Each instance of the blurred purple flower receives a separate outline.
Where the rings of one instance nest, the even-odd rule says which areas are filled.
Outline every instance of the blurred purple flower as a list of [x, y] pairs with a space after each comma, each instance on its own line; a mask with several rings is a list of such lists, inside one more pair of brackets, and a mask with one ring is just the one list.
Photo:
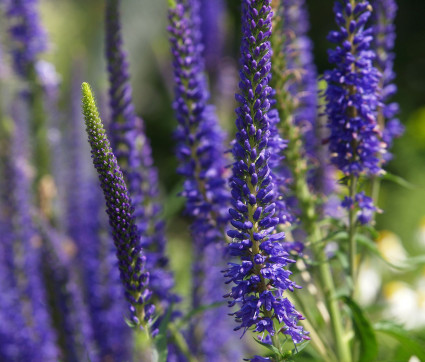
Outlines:
[[28, 77], [33, 68], [40, 53], [47, 49], [47, 35], [41, 23], [38, 8], [39, 3], [38, 0], [14, 0], [6, 3], [6, 14], [10, 23], [9, 30], [13, 41], [12, 50], [13, 64], [17, 73], [24, 77]]
[[[222, 296], [225, 292], [221, 270], [224, 266], [225, 231], [229, 217], [227, 211], [230, 200], [230, 193], [226, 186], [226, 160], [224, 156], [224, 137], [213, 108], [208, 104], [209, 96], [204, 70], [204, 60], [202, 56], [202, 48], [199, 12], [199, 1], [193, 0], [188, 2], [180, 1], [169, 12], [170, 25], [169, 29], [174, 71], [175, 89], [174, 109], [179, 124], [176, 132], [177, 146], [177, 155], [180, 162], [178, 172], [185, 177], [183, 196], [187, 198], [185, 212], [192, 217], [191, 231], [194, 244], [193, 282], [192, 309], [222, 301]], [[204, 356], [209, 361], [233, 360], [242, 357], [237, 350], [238, 342], [227, 333], [230, 329], [224, 306], [206, 312], [191, 329], [191, 347], [194, 353]]]
[[[381, 100], [382, 104], [379, 109], [378, 121], [383, 131], [382, 139], [387, 144], [387, 148], [390, 149], [393, 143], [394, 139], [400, 137], [404, 132], [404, 127], [396, 117], [399, 110], [399, 104], [390, 101], [397, 91], [397, 88], [394, 82], [396, 75], [393, 69], [395, 56], [394, 51], [394, 46], [396, 35], [394, 22], [397, 11], [397, 5], [395, 0], [373, 0], [371, 3], [373, 7], [372, 17], [373, 27], [373, 41], [372, 46], [377, 55], [374, 63], [377, 68], [382, 74], [379, 84], [381, 91]], [[385, 154], [385, 161], [391, 160], [391, 153]]]
[[111, 144], [126, 180], [134, 209], [134, 218], [141, 235], [141, 244], [144, 250], [146, 258], [146, 268], [150, 274], [150, 288], [153, 293], [153, 297], [165, 310], [170, 304], [178, 301], [178, 297], [170, 291], [174, 286], [174, 278], [168, 267], [168, 259], [165, 255], [165, 224], [161, 217], [162, 209], [159, 203], [158, 176], [157, 171], [153, 165], [152, 153], [149, 141], [145, 134], [143, 121], [136, 115], [133, 103], [127, 57], [123, 47], [119, 9], [120, 0], [108, 0], [106, 10], [106, 56], [108, 64], [110, 107], [112, 114], [112, 121], [110, 127]]
[[334, 7], [335, 16], [339, 31], [331, 31], [327, 39], [338, 46], [334, 49], [329, 51], [329, 62], [334, 65], [334, 69], [324, 72], [324, 78], [328, 84], [325, 94], [326, 106], [325, 112], [328, 117], [328, 125], [330, 129], [329, 148], [332, 155], [332, 161], [345, 175], [378, 174], [382, 171], [379, 163], [380, 155], [386, 151], [380, 141], [380, 134], [376, 118], [376, 113], [379, 102], [378, 85], [380, 74], [374, 66], [375, 52], [371, 51], [371, 43], [373, 39], [373, 29], [365, 26], [370, 16], [370, 2], [363, 0], [357, 3], [353, 9], [350, 0], [337, 0]]

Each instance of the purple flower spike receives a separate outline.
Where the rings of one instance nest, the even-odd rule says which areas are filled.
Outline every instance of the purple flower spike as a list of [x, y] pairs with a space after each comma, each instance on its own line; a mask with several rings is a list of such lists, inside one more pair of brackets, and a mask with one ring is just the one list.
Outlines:
[[198, 9], [199, 5], [197, 0], [190, 2], [192, 6], [184, 5], [185, 1], [179, 1], [174, 9], [170, 9], [169, 17], [171, 25], [169, 26], [170, 40], [172, 47], [175, 85], [175, 99], [174, 108], [179, 125], [176, 134], [178, 144], [177, 149], [180, 165], [178, 172], [186, 178], [182, 195], [187, 198], [186, 212], [196, 219], [193, 229], [194, 235], [203, 234], [199, 238], [205, 246], [210, 243], [223, 241], [224, 228], [228, 220], [226, 206], [229, 202], [230, 196], [225, 184], [226, 161], [224, 157], [223, 134], [220, 128], [213, 108], [207, 104], [209, 96], [206, 86], [206, 80], [203, 72], [204, 68], [203, 60], [201, 56], [202, 46], [200, 42], [201, 34], [196, 24], [199, 20]]
[[0, 199], [0, 283], [2, 290], [0, 301], [0, 359], [7, 361], [29, 360], [44, 361], [58, 361], [59, 353], [56, 343], [56, 335], [54, 331], [47, 306], [47, 295], [43, 282], [41, 253], [42, 249], [42, 240], [35, 228], [31, 212], [33, 207], [31, 197], [31, 186], [28, 160], [27, 139], [27, 130], [23, 115], [16, 111], [21, 108], [19, 103], [14, 106], [12, 117], [15, 127], [7, 139], [2, 139], [3, 151], [0, 157], [0, 164], [2, 175]]
[[38, 11], [38, 0], [16, 0], [6, 3], [6, 12], [11, 25], [9, 30], [13, 41], [12, 55], [14, 60], [14, 66], [17, 73], [24, 77], [27, 77], [35, 63], [38, 55], [47, 48], [47, 35], [41, 23]]
[[140, 240], [140, 234], [135, 223], [134, 212], [128, 190], [116, 158], [113, 153], [101, 122], [90, 87], [86, 82], [82, 84], [83, 103], [83, 113], [85, 117], [86, 128], [92, 152], [93, 163], [97, 171], [106, 202], [107, 212], [112, 230], [112, 234], [116, 248], [121, 280], [124, 286], [126, 299], [129, 303], [132, 317], [130, 322], [136, 327], [146, 328], [149, 324], [153, 315], [152, 305], [148, 303], [152, 294], [148, 287], [149, 281], [149, 273], [144, 270], [146, 258], [142, 253], [142, 246]]
[[[185, 211], [192, 219], [191, 231], [194, 243], [193, 284], [192, 308], [196, 308], [200, 306], [222, 301], [222, 295], [226, 293], [220, 271], [224, 266], [225, 231], [229, 218], [227, 210], [230, 203], [230, 193], [226, 186], [227, 161], [224, 157], [223, 134], [212, 106], [208, 105], [209, 95], [204, 70], [203, 48], [201, 40], [199, 5], [199, 0], [183, 1], [179, 0], [174, 8], [169, 10], [169, 28], [175, 83], [175, 98], [174, 107], [178, 125], [176, 133], [177, 145], [177, 154], [180, 164], [178, 171], [185, 179], [182, 195], [187, 199]], [[191, 326], [191, 348], [193, 353], [204, 356], [207, 361], [237, 360], [241, 357], [236, 348], [238, 344], [226, 331], [231, 331], [225, 308], [223, 307], [206, 312], [197, 323]]]
[[302, 129], [304, 134], [307, 151], [313, 153], [317, 144], [315, 137], [314, 131], [317, 114], [317, 70], [313, 60], [313, 44], [307, 33], [310, 27], [305, 0], [283, 0], [283, 24], [285, 36], [284, 52], [287, 60], [287, 67], [295, 72], [295, 80], [289, 87], [289, 92], [295, 97], [297, 104], [296, 111], [294, 117], [294, 123]]
[[150, 272], [150, 287], [155, 301], [161, 304], [162, 308], [167, 308], [170, 304], [178, 301], [178, 297], [170, 291], [174, 286], [174, 277], [168, 269], [168, 259], [165, 255], [165, 248], [166, 242], [164, 229], [165, 224], [161, 217], [162, 208], [158, 202], [158, 176], [157, 171], [153, 165], [152, 153], [149, 141], [145, 134], [143, 121], [136, 116], [132, 98], [132, 89], [129, 76], [127, 55], [123, 48], [119, 10], [120, 0], [108, 0], [106, 10], [106, 55], [108, 64], [110, 105], [112, 116], [110, 131], [112, 147], [121, 166], [130, 194], [135, 212], [134, 217], [138, 228], [142, 236], [142, 246], [145, 251], [146, 259], [146, 267]]
[[75, 260], [81, 275], [83, 292], [88, 309], [95, 339], [97, 343], [100, 360], [110, 359], [115, 360], [123, 359], [128, 360], [131, 353], [131, 331], [127, 326], [122, 318], [117, 318], [118, 315], [124, 315], [126, 310], [126, 304], [122, 296], [122, 286], [119, 279], [119, 271], [116, 265], [113, 244], [110, 235], [101, 235], [103, 230], [103, 223], [100, 219], [103, 197], [94, 180], [83, 172], [88, 159], [86, 145], [83, 144], [84, 129], [82, 121], [80, 98], [81, 81], [79, 81], [81, 70], [77, 67], [73, 77], [72, 88], [70, 132], [69, 156], [70, 168], [66, 175], [67, 185], [67, 210], [66, 221], [68, 234], [76, 244], [78, 253]]
[[201, 0], [200, 9], [201, 21], [202, 41], [205, 47], [204, 52], [206, 67], [210, 72], [216, 71], [220, 63], [221, 58], [223, 55], [223, 50], [225, 37], [225, 33], [223, 25], [225, 15], [226, 5], [224, 0], [216, 0], [212, 1], [208, 0]]
[[[394, 22], [397, 11], [397, 5], [395, 0], [372, 0], [373, 11], [372, 16], [374, 35], [374, 39], [372, 45], [377, 54], [375, 61], [375, 65], [382, 74], [379, 86], [381, 90], [381, 100], [382, 104], [379, 109], [378, 118], [378, 122], [383, 131], [382, 139], [387, 145], [388, 150], [392, 146], [394, 139], [401, 136], [404, 132], [404, 127], [396, 117], [399, 109], [398, 104], [389, 100], [395, 95], [397, 88], [394, 83], [395, 75], [393, 68], [395, 55], [393, 51], [395, 40], [395, 27]], [[391, 154], [388, 153], [385, 157], [385, 161], [391, 160]]]
[[380, 154], [385, 153], [385, 146], [380, 142], [381, 135], [377, 124], [376, 113], [379, 101], [378, 93], [379, 71], [372, 65], [376, 54], [371, 50], [371, 43], [373, 39], [373, 30], [365, 25], [369, 18], [372, 10], [369, 2], [365, 0], [359, 1], [353, 10], [349, 0], [342, 0], [335, 3], [334, 10], [339, 31], [331, 31], [327, 39], [338, 46], [334, 49], [329, 51], [329, 61], [335, 66], [333, 70], [325, 71], [324, 78], [328, 84], [325, 94], [326, 104], [326, 114], [328, 118], [328, 126], [330, 130], [329, 147], [332, 157], [332, 162], [346, 175], [352, 175], [356, 177], [362, 174], [375, 175], [381, 173], [380, 162]]
[[244, 334], [248, 328], [274, 336], [278, 333], [273, 326], [274, 321], [283, 324], [282, 331], [292, 337], [295, 343], [299, 343], [302, 339], [308, 339], [307, 334], [297, 323], [303, 318], [283, 295], [285, 290], [293, 291], [298, 286], [289, 279], [291, 272], [284, 268], [293, 262], [281, 243], [284, 239], [284, 233], [275, 233], [276, 225], [279, 221], [276, 211], [276, 203], [277, 197], [274, 179], [270, 172], [270, 153], [269, 144], [271, 135], [270, 100], [273, 91], [269, 85], [271, 64], [271, 47], [270, 42], [272, 13], [269, 0], [244, 0], [242, 5], [243, 33], [241, 51], [240, 94], [235, 96], [241, 106], [236, 110], [237, 116], [236, 125], [238, 130], [232, 151], [235, 159], [231, 181], [233, 207], [229, 210], [234, 228], [227, 233], [234, 240], [227, 246], [230, 255], [240, 258], [240, 263], [230, 263], [225, 275], [228, 282], [235, 285], [227, 296], [232, 299], [229, 303], [230, 308], [236, 305], [240, 308], [233, 314], [239, 325], [234, 330], [244, 329]]

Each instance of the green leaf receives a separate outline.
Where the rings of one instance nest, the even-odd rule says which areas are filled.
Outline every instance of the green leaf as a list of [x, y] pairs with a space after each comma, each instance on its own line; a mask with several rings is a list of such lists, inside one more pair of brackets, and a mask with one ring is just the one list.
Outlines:
[[367, 235], [357, 234], [356, 236], [356, 240], [360, 245], [364, 246], [372, 252], [376, 256], [383, 261], [389, 266], [397, 270], [402, 271], [406, 271], [415, 269], [417, 267], [425, 264], [425, 255], [415, 256], [417, 257], [408, 258], [403, 261], [396, 264], [392, 263], [385, 258], [381, 253], [375, 241], [366, 236]]
[[420, 266], [425, 265], [425, 255], [418, 255], [420, 256], [411, 257], [407, 258], [403, 263], [404, 264], [406, 269], [414, 269]]
[[383, 322], [379, 322], [374, 325], [374, 330], [376, 331], [390, 336], [397, 340], [400, 343], [401, 347], [412, 355], [416, 355], [421, 361], [425, 361], [425, 350], [423, 344], [415, 339], [410, 333], [401, 326], [388, 321]]
[[179, 329], [187, 323], [195, 316], [204, 312], [211, 309], [217, 308], [226, 304], [225, 300], [222, 302], [215, 302], [208, 305], [203, 305], [190, 311], [189, 313], [184, 316], [178, 324], [177, 328]]
[[383, 176], [382, 178], [385, 180], [387, 180], [399, 185], [405, 188], [410, 190], [414, 190], [418, 187], [414, 185], [408, 181], [399, 176], [386, 172]]
[[167, 311], [167, 312], [161, 322], [159, 327], [159, 331], [157, 335], [154, 340], [155, 345], [158, 357], [158, 362], [166, 362], [167, 360], [168, 353], [167, 342], [167, 336], [168, 324], [169, 324], [172, 311], [172, 306], [170, 306]]
[[393, 268], [399, 270], [404, 270], [406, 266], [394, 264], [388, 261], [381, 253], [375, 241], [371, 239], [365, 235], [360, 234], [356, 234], [356, 241], [361, 245], [365, 247], [370, 251], [372, 252], [372, 254], [376, 256], [383, 261], [388, 265]]
[[295, 347], [292, 351], [292, 352], [294, 355], [298, 354], [306, 348], [310, 343], [310, 341], [306, 341], [304, 342], [297, 347], [296, 345]]
[[124, 319], [126, 324], [131, 328], [134, 328], [136, 326], [134, 322], [133, 322], [127, 318], [125, 317]]
[[280, 355], [280, 353], [278, 349], [274, 346], [258, 340], [259, 339], [253, 338], [255, 342], [256, 342], [269, 350], [275, 355]]
[[349, 297], [346, 296], [342, 298], [344, 302], [350, 309], [352, 313], [352, 318], [356, 337], [357, 337], [360, 343], [360, 347], [359, 362], [364, 362], [375, 361], [378, 353], [378, 346], [374, 330], [371, 324], [364, 314], [361, 308]]

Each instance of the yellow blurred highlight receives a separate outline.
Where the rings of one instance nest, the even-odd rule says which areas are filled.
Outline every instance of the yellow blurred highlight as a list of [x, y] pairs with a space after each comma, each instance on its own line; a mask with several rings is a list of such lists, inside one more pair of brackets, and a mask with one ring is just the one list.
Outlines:
[[382, 255], [386, 261], [393, 263], [399, 263], [405, 261], [407, 257], [407, 253], [402, 244], [401, 240], [398, 235], [388, 230], [384, 230], [380, 232], [376, 242], [379, 250]]
[[395, 295], [397, 292], [402, 290], [406, 288], [406, 284], [400, 281], [393, 281], [386, 283], [383, 287], [383, 294], [386, 300], [391, 299], [391, 297]]

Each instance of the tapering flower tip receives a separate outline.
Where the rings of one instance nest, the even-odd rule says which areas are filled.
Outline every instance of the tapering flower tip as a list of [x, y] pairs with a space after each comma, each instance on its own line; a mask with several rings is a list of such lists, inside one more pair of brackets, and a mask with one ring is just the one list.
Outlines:
[[326, 113], [330, 130], [329, 146], [332, 157], [332, 161], [345, 175], [376, 174], [381, 173], [379, 153], [385, 154], [385, 145], [380, 141], [381, 135], [377, 124], [376, 111], [379, 103], [378, 88], [380, 74], [373, 64], [376, 54], [371, 49], [371, 43], [373, 39], [373, 30], [366, 25], [372, 10], [369, 1], [361, 0], [353, 7], [351, 1], [347, 0], [336, 1], [334, 8], [335, 17], [339, 30], [330, 32], [328, 40], [337, 45], [335, 49], [329, 51], [329, 62], [334, 65], [334, 69], [325, 72], [324, 77], [328, 85], [325, 92], [326, 106]]
[[112, 151], [99, 115], [91, 89], [87, 83], [82, 83], [82, 96], [83, 112], [94, 165], [97, 171], [106, 202], [107, 212], [112, 230], [112, 234], [117, 252], [118, 263], [120, 271], [120, 277], [125, 289], [125, 296], [130, 305], [130, 311], [132, 315], [131, 321], [135, 327], [147, 326], [154, 312], [154, 305], [148, 304], [151, 294], [148, 288], [149, 280], [149, 273], [144, 270], [145, 258], [141, 253], [140, 236], [135, 223], [129, 194], [115, 156]]
[[[397, 13], [397, 5], [395, 0], [372, 0], [373, 10], [372, 17], [374, 33], [373, 47], [377, 54], [375, 61], [376, 66], [382, 74], [380, 85], [382, 100], [381, 110], [382, 124], [379, 126], [383, 127], [383, 140], [387, 145], [389, 149], [392, 146], [394, 139], [401, 136], [404, 131], [404, 127], [396, 117], [399, 110], [398, 104], [390, 101], [391, 97], [397, 92], [397, 88], [393, 82], [396, 76], [393, 68], [395, 55], [393, 51], [396, 37], [394, 21]], [[390, 153], [386, 159], [392, 158]]]
[[[291, 336], [296, 344], [307, 338], [307, 333], [297, 324], [303, 317], [295, 309], [288, 299], [282, 296], [285, 290], [292, 291], [299, 286], [289, 279], [291, 272], [284, 268], [293, 262], [281, 243], [285, 237], [284, 233], [276, 233], [276, 226], [279, 222], [277, 215], [275, 202], [277, 198], [274, 178], [270, 171], [270, 152], [268, 145], [270, 138], [270, 97], [272, 90], [268, 84], [269, 80], [271, 51], [270, 41], [272, 13], [269, 0], [244, 0], [242, 14], [243, 24], [241, 54], [240, 93], [235, 96], [240, 105], [236, 112], [237, 116], [236, 125], [238, 130], [232, 151], [235, 159], [233, 166], [233, 175], [230, 181], [232, 190], [232, 207], [229, 211], [234, 229], [228, 231], [228, 236], [233, 239], [228, 248], [229, 254], [241, 259], [241, 263], [229, 263], [229, 267], [225, 272], [226, 281], [235, 285], [226, 297], [233, 298], [229, 303], [230, 308], [237, 304], [241, 308], [233, 314], [239, 325], [236, 329], [246, 330], [253, 327], [256, 332], [267, 332], [271, 335], [281, 332]], [[274, 321], [284, 326], [278, 328], [279, 332], [275, 330]]]

